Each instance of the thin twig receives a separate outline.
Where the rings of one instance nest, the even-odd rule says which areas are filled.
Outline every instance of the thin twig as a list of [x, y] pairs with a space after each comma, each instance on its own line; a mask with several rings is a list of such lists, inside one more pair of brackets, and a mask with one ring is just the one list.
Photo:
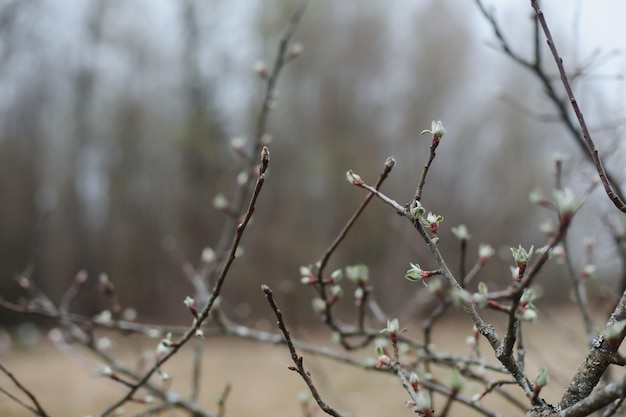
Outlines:
[[[347, 222], [339, 234], [326, 250], [320, 261], [317, 274], [318, 276], [318, 281], [322, 281], [323, 272], [330, 258], [339, 245], [347, 235], [347, 234], [373, 197], [374, 193], [370, 193], [365, 198]], [[391, 171], [394, 165], [388, 162], [386, 162], [384, 167], [374, 188], [378, 190]]]
[[49, 416], [40, 404], [36, 397], [32, 392], [19, 382], [19, 380], [7, 369], [0, 362], [0, 371], [6, 374], [17, 387], [21, 391], [30, 399], [34, 406], [34, 408], [29, 407], [25, 404], [20, 401], [17, 402], [25, 407], [35, 414], [42, 417], [49, 417]]
[[436, 149], [440, 142], [440, 136], [436, 133], [432, 133], [432, 141], [431, 143], [429, 157], [423, 168], [419, 182], [416, 191], [415, 197], [415, 201], [421, 201], [423, 190], [428, 172], [431, 165], [436, 156]]
[[[533, 397], [533, 393], [532, 384], [522, 371], [510, 352], [506, 355], [503, 343], [497, 334], [493, 325], [487, 324], [478, 313], [474, 305], [469, 301], [465, 301], [463, 304], [464, 309], [471, 318], [479, 332], [486, 338], [494, 351], [498, 360], [502, 363], [516, 380], [528, 398]], [[412, 218], [408, 210], [392, 199], [362, 181], [356, 181], [353, 184], [375, 194], [380, 199], [395, 209], [397, 213], [409, 219], [427, 245], [441, 271], [441, 275], [445, 278], [451, 287], [463, 292], [463, 289], [448, 267], [437, 245], [436, 240], [432, 238], [418, 219]], [[547, 259], [547, 254], [544, 259], [541, 258], [536, 264], [536, 268], [540, 268]], [[537, 405], [541, 405], [544, 401], [536, 397], [533, 402]], [[521, 297], [521, 289], [519, 295]]]
[[519, 319], [517, 316], [517, 311], [519, 303], [525, 289], [529, 288], [531, 284], [549, 259], [551, 252], [564, 238], [569, 227], [573, 214], [567, 216], [563, 216], [557, 234], [553, 237], [537, 259], [525, 272], [519, 283], [515, 286], [511, 287], [512, 293], [510, 296], [512, 303], [509, 310], [509, 319], [504, 344], [504, 355], [508, 356], [512, 354], [517, 334], [517, 329], [519, 325]]
[[[424, 338], [424, 344], [426, 353], [432, 354], [431, 350], [429, 346], [432, 342], [431, 338], [432, 330], [437, 321], [443, 316], [452, 304], [449, 297], [441, 302], [423, 322], [422, 327]], [[425, 368], [426, 372], [431, 373], [430, 362], [425, 362]]]
[[594, 335], [594, 328], [593, 323], [589, 309], [589, 305], [585, 283], [574, 270], [567, 239], [563, 239], [562, 245], [565, 251], [566, 256], [565, 259], [565, 263], [567, 274], [570, 279], [576, 299], [576, 304], [577, 304], [581, 314], [585, 328], [585, 332], [589, 346], [592, 346]]
[[188, 399], [192, 402], [196, 402], [200, 393], [200, 388], [202, 368], [203, 350], [204, 344], [202, 338], [197, 338], [193, 343], [193, 354], [191, 386], [191, 391]]
[[[365, 198], [344, 226], [336, 238], [327, 249], [322, 257], [319, 261], [319, 266], [317, 269], [317, 287], [320, 298], [326, 302], [328, 298], [326, 291], [326, 282], [323, 277], [323, 273], [332, 255], [347, 235], [350, 230], [375, 195], [371, 192]], [[386, 162], [374, 188], [378, 190], [390, 173], [396, 161], [389, 157]], [[343, 334], [343, 330], [333, 320], [331, 304], [327, 303], [327, 307], [324, 313], [324, 323], [331, 327], [333, 331]], [[358, 327], [362, 330], [364, 326], [365, 312], [365, 304], [369, 291], [363, 286], [363, 297], [358, 308]], [[355, 347], [344, 343], [344, 347], [349, 350]], [[363, 343], [370, 343], [367, 339]]]
[[[267, 133], [267, 125], [270, 112], [272, 108], [276, 95], [276, 86], [282, 71], [285, 65], [290, 62], [287, 57], [288, 53], [288, 48], [310, 0], [301, 0], [299, 4], [296, 8], [280, 40], [273, 66], [265, 82], [265, 91], [261, 106], [258, 113], [254, 135], [250, 160], [248, 160], [247, 172], [251, 171], [254, 166], [257, 162], [255, 158], [261, 150], [264, 144], [263, 138]], [[224, 224], [216, 250], [219, 255], [225, 252], [234, 235], [234, 226], [237, 220], [232, 218], [227, 218]], [[233, 206], [236, 213], [243, 212], [247, 198], [253, 186], [253, 180], [249, 179], [245, 184], [239, 186], [235, 192], [235, 196]], [[211, 282], [218, 269], [213, 268], [208, 273], [206, 279]]]
[[71, 285], [68, 289], [64, 294], [59, 304], [59, 308], [62, 312], [67, 313], [69, 309], [71, 303], [76, 296], [83, 285], [87, 278], [87, 272], [80, 270], [77, 274]]
[[462, 286], [465, 287], [467, 286], [466, 266], [467, 250], [467, 246], [468, 240], [465, 238], [460, 239], [459, 262], [459, 276], [462, 277]]
[[563, 85], [568, 97], [573, 110], [578, 120], [582, 135], [608, 197], [620, 211], [626, 213], [626, 204], [614, 190], [608, 178], [597, 149], [592, 139], [581, 110], [575, 97], [563, 64], [563, 60], [559, 55], [543, 12], [540, 8], [537, 0], [531, 0], [531, 4], [536, 13], [547, 40], [548, 45], [558, 69]]
[[274, 300], [272, 291], [269, 286], [263, 284], [262, 289], [269, 303], [277, 318], [277, 324], [285, 339], [295, 366], [294, 370], [302, 377], [319, 407], [326, 413], [335, 417], [340, 417], [343, 416], [323, 401], [317, 390], [308, 371], [303, 367], [303, 357], [298, 354], [294, 345], [291, 339], [290, 334], [284, 323], [281, 311]]
[[[98, 324], [91, 318], [68, 314], [55, 305], [34, 283], [30, 282], [28, 287], [29, 291], [37, 301], [37, 305], [22, 307], [13, 305], [0, 300], [0, 305], [19, 311], [56, 318], [64, 327], [68, 328], [67, 334], [72, 340], [84, 346], [107, 364], [115, 373], [129, 377], [133, 381], [139, 380], [139, 376], [109, 354], [98, 347], [91, 332]], [[199, 417], [208, 417], [208, 415], [197, 408], [196, 404], [186, 402], [180, 399], [173, 406], [192, 412]], [[149, 382], [147, 382], [142, 386], [156, 397], [167, 402], [167, 394]], [[173, 326], [164, 326], [142, 325], [134, 324], [138, 326], [144, 326], [141, 332], [145, 333], [157, 327], [162, 334], [165, 328], [178, 329]], [[123, 329], [127, 326], [116, 326], [120, 321], [101, 326], [117, 330], [123, 333], [129, 332]], [[65, 353], [69, 354], [71, 349], [68, 343], [56, 342], [57, 346]], [[119, 380], [122, 384], [129, 385], [127, 381]], [[181, 329], [178, 333], [183, 334], [185, 329]], [[132, 327], [135, 332], [139, 327]], [[135, 401], [134, 397], [128, 401]]]
[[[545, 73], [541, 65], [541, 59], [536, 57], [541, 54], [537, 48], [535, 51], [535, 62], [530, 62], [514, 51], [505, 37], [500, 26], [493, 15], [482, 2], [482, 0], [474, 0], [480, 11], [490, 24], [496, 37], [500, 41], [500, 46], [504, 53], [521, 66], [527, 69], [537, 77], [541, 83], [546, 95], [555, 106], [558, 112], [558, 116], [563, 123], [573, 140], [580, 148], [585, 156], [589, 158], [595, 165], [594, 154], [590, 152], [581, 132], [574, 121], [570, 116], [567, 104], [567, 100], [564, 100], [560, 97], [552, 83], [552, 77]], [[606, 179], [609, 184], [616, 184], [617, 182], [611, 173], [606, 172]], [[614, 191], [617, 197], [623, 201], [626, 198], [620, 188], [616, 188]], [[596, 152], [595, 157], [599, 158]], [[539, 47], [536, 43], [535, 48]], [[537, 38], [535, 35], [535, 42]]]
[[100, 417], [105, 417], [126, 402], [130, 400], [135, 392], [144, 385], [153, 374], [159, 370], [161, 366], [177, 353], [179, 349], [191, 339], [207, 318], [214, 303], [220, 294], [221, 290], [232, 264], [235, 259], [235, 254], [247, 225], [254, 212], [256, 201], [263, 185], [265, 179], [265, 175], [269, 162], [269, 152], [265, 146], [261, 154], [261, 165], [259, 169], [259, 175], [247, 210], [243, 220], [236, 228], [236, 233], [229, 252], [228, 256], [220, 274], [214, 286], [208, 303], [198, 315], [193, 324], [180, 339], [172, 343], [171, 348], [163, 357], [157, 360], [154, 366], [139, 379], [132, 389], [129, 390], [124, 396], [107, 407], [100, 415]]
[[217, 417], [224, 417], [225, 415], [225, 410], [226, 402], [231, 391], [232, 387], [230, 383], [227, 383], [224, 388], [224, 389], [218, 398], [218, 408]]
[[7, 396], [7, 397], [21, 406], [32, 412], [34, 414], [38, 415], [39, 413], [37, 409], [27, 404], [22, 400], [6, 390], [4, 388], [0, 387], [0, 393], [2, 393]]

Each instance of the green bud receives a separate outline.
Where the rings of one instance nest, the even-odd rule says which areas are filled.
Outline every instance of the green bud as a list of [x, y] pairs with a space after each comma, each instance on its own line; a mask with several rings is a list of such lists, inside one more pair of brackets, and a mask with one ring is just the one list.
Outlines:
[[458, 391], [462, 389], [464, 384], [464, 379], [460, 372], [458, 368], [453, 368], [448, 375], [447, 382], [449, 387], [453, 390]]
[[441, 121], [437, 120], [438, 121], [432, 121], [430, 130], [423, 130], [421, 133], [422, 135], [427, 134], [431, 134], [435, 136], [440, 139], [445, 135], [445, 130]]
[[536, 378], [536, 384], [538, 387], [542, 387], [546, 386], [549, 382], [549, 374], [547, 368], [541, 368], [538, 372]]
[[387, 327], [380, 331], [380, 333], [391, 334], [397, 333], [399, 330], [399, 322], [397, 318], [393, 318], [395, 319], [389, 320], [387, 322]]
[[340, 282], [343, 277], [343, 271], [340, 269], [336, 269], [338, 270], [333, 271], [331, 275], [332, 280], [336, 282]]
[[338, 298], [342, 297], [343, 293], [343, 291], [342, 287], [338, 285], [335, 285], [330, 288], [330, 292], [334, 297]]
[[363, 264], [356, 264], [358, 265], [348, 266], [345, 267], [346, 277], [349, 280], [357, 283], [360, 282], [364, 282], [368, 281], [369, 277], [369, 271], [367, 266]]
[[578, 199], [574, 193], [570, 188], [564, 188], [563, 190], [554, 190], [554, 199], [556, 208], [560, 215], [573, 215], [585, 202], [586, 198], [582, 198]]
[[526, 265], [532, 256], [534, 249], [534, 244], [527, 252], [520, 244], [517, 248], [511, 248], [511, 251], [517, 265]]
[[424, 214], [425, 213], [425, 209], [421, 204], [419, 201], [415, 200], [411, 205], [409, 210], [412, 218], [415, 219], [421, 218]]
[[420, 390], [417, 394], [416, 408], [419, 410], [430, 410], [431, 408], [431, 403], [430, 398], [428, 394], [422, 390]]
[[527, 288], [523, 290], [523, 293], [520, 299], [520, 302], [525, 303], [530, 303], [534, 302], [538, 297], [539, 299], [539, 295], [535, 289], [531, 288]]
[[360, 176], [355, 173], [351, 170], [350, 170], [346, 172], [346, 179], [351, 183], [354, 185], [361, 185], [364, 183], [363, 182]]
[[419, 264], [416, 264], [410, 263], [411, 268], [406, 272], [405, 277], [407, 280], [412, 281], [423, 281], [424, 276], [425, 278], [425, 273], [421, 268]]
[[322, 314], [326, 312], [326, 302], [320, 298], [316, 298], [312, 300], [312, 305], [315, 312], [319, 314]]
[[471, 301], [471, 296], [466, 290], [459, 288], [453, 288], [450, 292], [450, 297], [452, 302], [455, 307], [458, 307], [466, 303]]

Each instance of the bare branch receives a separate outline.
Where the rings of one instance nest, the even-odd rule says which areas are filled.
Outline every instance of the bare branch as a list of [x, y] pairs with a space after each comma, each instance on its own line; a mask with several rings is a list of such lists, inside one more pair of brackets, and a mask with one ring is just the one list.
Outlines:
[[162, 358], [158, 359], [153, 367], [141, 378], [136, 383], [127, 393], [126, 395], [106, 408], [100, 415], [102, 417], [108, 415], [120, 406], [131, 399], [134, 393], [145, 384], [152, 375], [159, 370], [162, 365], [178, 352], [178, 350], [192, 338], [208, 316], [215, 301], [221, 293], [221, 289], [224, 283], [231, 266], [235, 258], [235, 254], [247, 225], [255, 209], [255, 204], [265, 180], [265, 172], [269, 163], [269, 152], [265, 146], [261, 153], [261, 165], [259, 169], [259, 175], [247, 210], [243, 220], [237, 227], [235, 236], [233, 241], [226, 261], [211, 293], [211, 296], [207, 304], [195, 320], [193, 324], [180, 339], [172, 343], [171, 349]]
[[623, 400], [626, 396], [626, 377], [624, 377], [620, 380], [610, 384], [567, 408], [557, 413], [551, 414], [550, 417], [582, 417], [587, 416], [599, 410], [617, 400]]
[[21, 391], [30, 399], [34, 406], [33, 408], [22, 402], [8, 393], [3, 390], [3, 392], [15, 401], [29, 410], [38, 416], [45, 417], [49, 417], [49, 416], [40, 404], [36, 397], [33, 393], [20, 383], [18, 379], [7, 369], [0, 362], [0, 371], [6, 374], [17, 387]]
[[305, 382], [315, 400], [321, 409], [326, 413], [335, 417], [342, 417], [342, 415], [324, 402], [317, 390], [308, 371], [303, 367], [303, 357], [298, 354], [294, 345], [291, 339], [290, 334], [284, 323], [281, 310], [278, 307], [273, 298], [273, 292], [267, 285], [263, 285], [262, 289], [269, 303], [277, 318], [277, 324], [285, 339], [295, 366], [294, 370], [300, 375]]
[[583, 115], [576, 100], [563, 64], [563, 60], [559, 55], [542, 10], [540, 8], [537, 0], [531, 0], [531, 4], [536, 13], [547, 40], [548, 45], [557, 66], [563, 85], [568, 97], [573, 110], [578, 120], [582, 135], [608, 197], [620, 211], [626, 213], [626, 204], [614, 190], [608, 178], [597, 149], [592, 139], [588, 129]]
[[[351, 217], [338, 235], [326, 251], [320, 261], [320, 265], [318, 269], [318, 281], [322, 281], [323, 272], [331, 256], [339, 245], [347, 235], [347, 234], [373, 197], [374, 193], [369, 193]], [[377, 190], [381, 187], [383, 183], [391, 171], [394, 165], [392, 162], [392, 158], [389, 158], [386, 163], [374, 188]]]
[[[619, 336], [614, 343], [609, 343], [602, 334], [598, 335], [594, 341], [593, 347], [584, 361], [580, 364], [576, 374], [572, 379], [563, 397], [560, 402], [560, 406], [564, 409], [570, 407], [589, 396], [600, 380], [607, 368], [612, 362], [613, 356], [626, 335], [626, 330], [622, 330]], [[626, 320], [626, 292], [624, 292], [617, 306], [613, 312], [606, 325], [605, 330], [619, 321]]]

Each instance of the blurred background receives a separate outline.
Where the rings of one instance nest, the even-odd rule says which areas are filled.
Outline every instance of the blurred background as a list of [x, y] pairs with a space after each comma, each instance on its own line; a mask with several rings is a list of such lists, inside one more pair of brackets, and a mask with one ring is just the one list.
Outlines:
[[[242, 162], [230, 145], [233, 138], [251, 139], [264, 85], [252, 69], [257, 61], [272, 63], [277, 45], [296, 1], [0, 0], [0, 295], [14, 301], [23, 294], [14, 280], [26, 272], [56, 302], [82, 269], [91, 277], [74, 304], [75, 311], [93, 315], [108, 305], [96, 288], [98, 274], [107, 273], [117, 289], [122, 306], [134, 306], [142, 320], [189, 319], [181, 301], [192, 292], [178, 261], [164, 248], [164, 240], [174, 241], [194, 264], [204, 248], [216, 245], [225, 217], [211, 205], [216, 194], [231, 196]], [[493, 31], [474, 3], [452, 0], [339, 2], [322, 0], [312, 1], [294, 38], [304, 46], [303, 55], [288, 65], [278, 84], [277, 104], [269, 119], [271, 166], [252, 224], [243, 239], [244, 255], [237, 260], [224, 289], [224, 307], [240, 321], [253, 321], [270, 315], [258, 286], [265, 282], [279, 289], [292, 320], [313, 320], [307, 291], [299, 286], [298, 267], [318, 261], [365, 194], [345, 181], [345, 172], [350, 168], [374, 184], [387, 156], [394, 155], [398, 164], [382, 189], [402, 204], [412, 199], [431, 139], [419, 133], [440, 118], [447, 129], [426, 184], [422, 202], [427, 209], [446, 217], [440, 232], [442, 248], [455, 268], [459, 252], [450, 227], [466, 223], [472, 235], [469, 263], [473, 263], [479, 242], [492, 244], [503, 260], [491, 263], [479, 280], [504, 285], [510, 278], [510, 246], [545, 244], [537, 226], [552, 214], [528, 203], [528, 192], [539, 186], [549, 197], [554, 180], [553, 153], [569, 154], [563, 178], [578, 191], [585, 189], [593, 172], [574, 143], [554, 117], [555, 110], [532, 75], [500, 52]], [[625, 115], [624, 75], [626, 39], [619, 20], [625, 15], [621, 1], [577, 1], [544, 7], [566, 64], [585, 71], [576, 81], [577, 95], [601, 152], [610, 153], [608, 165], [620, 179], [624, 173], [622, 122]], [[374, 201], [331, 261], [330, 270], [352, 264], [367, 263], [379, 303], [393, 316], [423, 288], [402, 278], [411, 261], [433, 267], [428, 251], [414, 231], [379, 201]], [[614, 285], [621, 269], [602, 219], [613, 212], [603, 192], [595, 191], [572, 232], [572, 252], [583, 253], [582, 236], [598, 236], [597, 273], [608, 286]], [[511, 44], [524, 56], [533, 52], [532, 11], [526, 2], [491, 1], [493, 9]], [[567, 301], [567, 292], [553, 290], [562, 283], [563, 267], [550, 266], [540, 281], [548, 299]], [[20, 317], [0, 309], [0, 323], [15, 323]], [[546, 54], [546, 71], [556, 73]]]

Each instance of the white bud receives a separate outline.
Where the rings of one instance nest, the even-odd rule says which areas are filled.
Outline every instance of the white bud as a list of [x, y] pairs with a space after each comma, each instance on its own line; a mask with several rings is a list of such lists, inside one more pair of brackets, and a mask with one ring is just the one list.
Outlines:
[[137, 312], [134, 308], [130, 307], [128, 307], [123, 311], [122, 315], [123, 319], [127, 321], [132, 321], [136, 320], [137, 316]]
[[229, 201], [228, 200], [223, 194], [217, 194], [213, 199], [213, 207], [218, 210], [223, 210], [227, 209], [230, 205]]
[[260, 78], [265, 79], [268, 77], [267, 67], [263, 61], [257, 61], [254, 65], [254, 70]]
[[99, 368], [98, 372], [101, 376], [108, 377], [112, 375], [113, 373], [113, 372], [112, 368], [106, 365], [104, 365]]
[[340, 269], [336, 269], [338, 270], [333, 271], [331, 275], [331, 278], [336, 282], [341, 281], [341, 280], [343, 277], [343, 271]]
[[297, 57], [300, 56], [303, 50], [303, 47], [301, 43], [296, 42], [291, 45], [289, 49], [289, 55], [292, 59]]
[[213, 249], [209, 247], [205, 247], [207, 248], [204, 248], [201, 254], [201, 258], [204, 263], [209, 264], [213, 263], [216, 259], [216, 255]]
[[103, 351], [109, 350], [110, 349], [112, 345], [112, 340], [107, 337], [102, 337], [97, 340], [96, 345], [97, 349]]
[[192, 297], [188, 296], [184, 299], [184, 303], [188, 308], [195, 307], [195, 301]]
[[470, 237], [467, 227], [463, 224], [456, 226], [451, 229], [456, 238], [460, 241], [468, 240]]
[[238, 185], [245, 185], [247, 182], [249, 178], [249, 176], [247, 172], [243, 171], [237, 175], [237, 181]]
[[112, 314], [110, 310], [104, 310], [93, 318], [94, 322], [99, 323], [97, 324], [109, 325], [113, 323]]
[[313, 309], [316, 313], [321, 314], [325, 313], [326, 309], [326, 302], [320, 298], [314, 298], [312, 302]]
[[351, 183], [354, 185], [361, 185], [364, 183], [363, 182], [360, 176], [352, 171], [353, 170], [350, 170], [346, 172], [346, 179]]

